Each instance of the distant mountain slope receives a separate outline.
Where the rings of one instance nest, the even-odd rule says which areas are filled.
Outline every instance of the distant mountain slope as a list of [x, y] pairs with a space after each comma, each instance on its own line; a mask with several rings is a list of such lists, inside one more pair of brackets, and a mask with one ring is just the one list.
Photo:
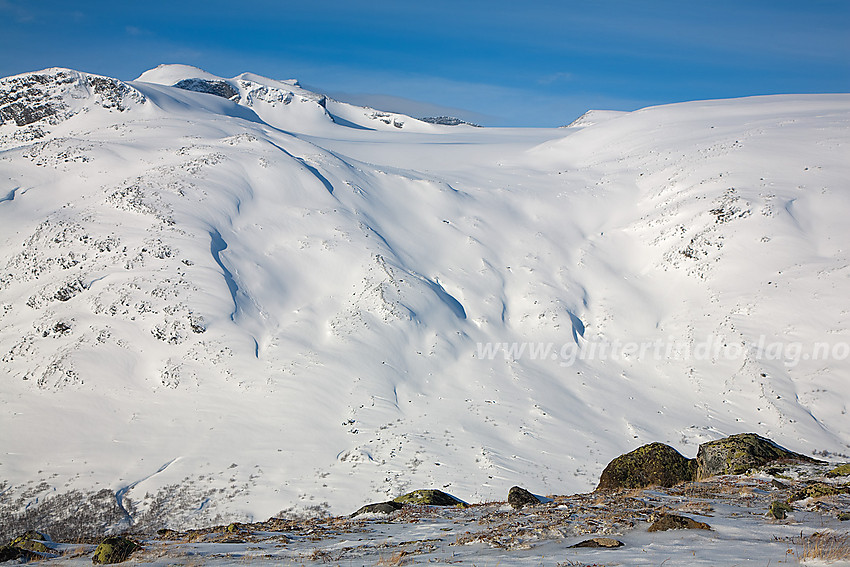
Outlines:
[[225, 79], [188, 65], [162, 65], [143, 74], [136, 80], [182, 88], [188, 90], [221, 96], [253, 109], [265, 121], [271, 125], [294, 131], [308, 130], [313, 132], [330, 123], [361, 129], [382, 130], [403, 129], [407, 131], [430, 132], [434, 131], [427, 123], [401, 114], [381, 111], [340, 102], [302, 88], [295, 79], [280, 81], [263, 77], [250, 73], [244, 73], [231, 79]]
[[[518, 130], [441, 126], [344, 105], [286, 83], [247, 74], [225, 80], [186, 66], [166, 66], [128, 82], [57, 68], [0, 80], [0, 430], [6, 432], [0, 463], [0, 509], [17, 510], [74, 491], [67, 502], [95, 494], [113, 522], [147, 526], [205, 524], [217, 518], [265, 518], [286, 508], [328, 505], [341, 512], [408, 489], [437, 486], [469, 501], [501, 497], [515, 483], [542, 493], [588, 490], [608, 459], [654, 439], [694, 450], [699, 442], [742, 431], [757, 431], [795, 450], [847, 452], [848, 313], [845, 293], [848, 274], [850, 95], [768, 97], [690, 103], [645, 109], [580, 129]], [[572, 360], [578, 347], [598, 349], [596, 356]], [[827, 344], [829, 356], [812, 359], [815, 344]], [[778, 343], [781, 357], [757, 350]]]

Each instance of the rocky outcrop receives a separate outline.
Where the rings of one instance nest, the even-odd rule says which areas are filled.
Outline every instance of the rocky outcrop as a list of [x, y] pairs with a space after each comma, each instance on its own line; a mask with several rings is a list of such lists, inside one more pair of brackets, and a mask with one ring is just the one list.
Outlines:
[[432, 505], [437, 506], [456, 506], [467, 507], [466, 503], [442, 491], [434, 489], [420, 489], [395, 498], [392, 502], [404, 504]]
[[696, 457], [697, 467], [697, 480], [717, 475], [732, 475], [743, 474], [753, 469], [775, 462], [804, 463], [823, 463], [823, 462], [788, 450], [767, 439], [752, 433], [745, 433], [730, 436], [726, 438], [701, 444]]
[[509, 491], [507, 501], [514, 509], [520, 509], [526, 506], [533, 506], [541, 503], [539, 498], [527, 490], [518, 486], [514, 486]]
[[596, 490], [638, 489], [653, 486], [669, 487], [679, 483], [694, 480], [696, 473], [696, 464], [694, 460], [686, 458], [673, 448], [661, 443], [651, 443], [612, 460], [604, 469]]

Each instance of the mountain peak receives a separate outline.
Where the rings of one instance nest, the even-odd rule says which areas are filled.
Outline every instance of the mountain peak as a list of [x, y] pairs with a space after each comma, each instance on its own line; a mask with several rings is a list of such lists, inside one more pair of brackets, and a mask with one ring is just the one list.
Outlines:
[[145, 71], [135, 80], [140, 81], [170, 86], [184, 79], [193, 79], [221, 80], [222, 78], [197, 67], [184, 64], [160, 64], [155, 68]]

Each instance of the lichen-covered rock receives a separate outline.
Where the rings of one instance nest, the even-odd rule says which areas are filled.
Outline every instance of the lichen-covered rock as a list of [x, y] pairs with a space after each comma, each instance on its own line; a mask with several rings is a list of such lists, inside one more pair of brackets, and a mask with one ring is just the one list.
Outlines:
[[779, 520], [786, 519], [787, 513], [793, 511], [793, 507], [786, 502], [778, 501], [773, 501], [770, 505], [768, 510], [768, 514], [771, 518]]
[[591, 538], [568, 547], [573, 548], [581, 548], [585, 547], [594, 548], [614, 548], [623, 546], [624, 543], [616, 539], [604, 537]]
[[412, 504], [442, 506], [456, 506], [467, 507], [466, 503], [442, 491], [434, 489], [419, 489], [395, 498], [393, 502], [404, 504]]
[[141, 547], [139, 544], [128, 538], [121, 536], [112, 536], [105, 539], [98, 545], [92, 558], [92, 563], [97, 564], [108, 564], [119, 563], [127, 560], [133, 552]]
[[390, 501], [386, 502], [376, 503], [365, 505], [349, 516], [354, 517], [363, 514], [371, 513], [390, 514], [402, 508], [404, 504], [394, 501]]
[[697, 521], [687, 517], [674, 514], [660, 514], [648, 529], [649, 532], [685, 529], [698, 529], [709, 530], [712, 528], [706, 523]]
[[655, 442], [641, 447], [629, 453], [620, 456], [611, 461], [602, 472], [597, 490], [637, 489], [652, 486], [670, 487], [682, 482], [694, 480], [696, 471], [695, 461], [682, 456], [676, 449], [664, 444]]
[[812, 463], [823, 464], [823, 462], [801, 454], [790, 451], [765, 438], [753, 433], [745, 433], [730, 436], [726, 438], [701, 444], [696, 458], [697, 464], [697, 478], [702, 479], [717, 475], [736, 475], [743, 474], [753, 469], [775, 462]]
[[836, 485], [819, 482], [815, 482], [806, 486], [803, 488], [794, 492], [788, 500], [792, 502], [806, 499], [807, 498], [818, 498], [840, 494], [850, 494], [850, 484]]
[[846, 476], [850, 475], [850, 464], [844, 464], [834, 468], [825, 474], [826, 477], [833, 478], [842, 476]]
[[533, 506], [541, 503], [541, 501], [533, 494], [527, 490], [518, 486], [514, 486], [509, 491], [507, 501], [514, 509], [520, 509], [525, 506]]
[[50, 537], [43, 533], [31, 530], [30, 530], [12, 540], [8, 545], [10, 547], [14, 547], [23, 550], [40, 553], [50, 553], [51, 549], [43, 542], [50, 541]]

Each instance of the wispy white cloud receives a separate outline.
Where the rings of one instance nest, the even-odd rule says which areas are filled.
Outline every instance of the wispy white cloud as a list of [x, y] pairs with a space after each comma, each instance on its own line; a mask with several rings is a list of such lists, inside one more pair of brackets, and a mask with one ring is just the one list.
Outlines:
[[556, 72], [540, 78], [537, 82], [542, 85], [551, 85], [556, 83], [573, 81], [577, 78], [573, 73], [565, 72]]
[[125, 31], [127, 35], [137, 37], [151, 35], [151, 32], [149, 31], [133, 25], [125, 26]]
[[16, 3], [14, 3], [10, 0], [0, 0], [0, 12], [5, 12], [12, 15], [11, 16], [16, 23], [30, 23], [36, 21], [35, 13], [28, 9]]

